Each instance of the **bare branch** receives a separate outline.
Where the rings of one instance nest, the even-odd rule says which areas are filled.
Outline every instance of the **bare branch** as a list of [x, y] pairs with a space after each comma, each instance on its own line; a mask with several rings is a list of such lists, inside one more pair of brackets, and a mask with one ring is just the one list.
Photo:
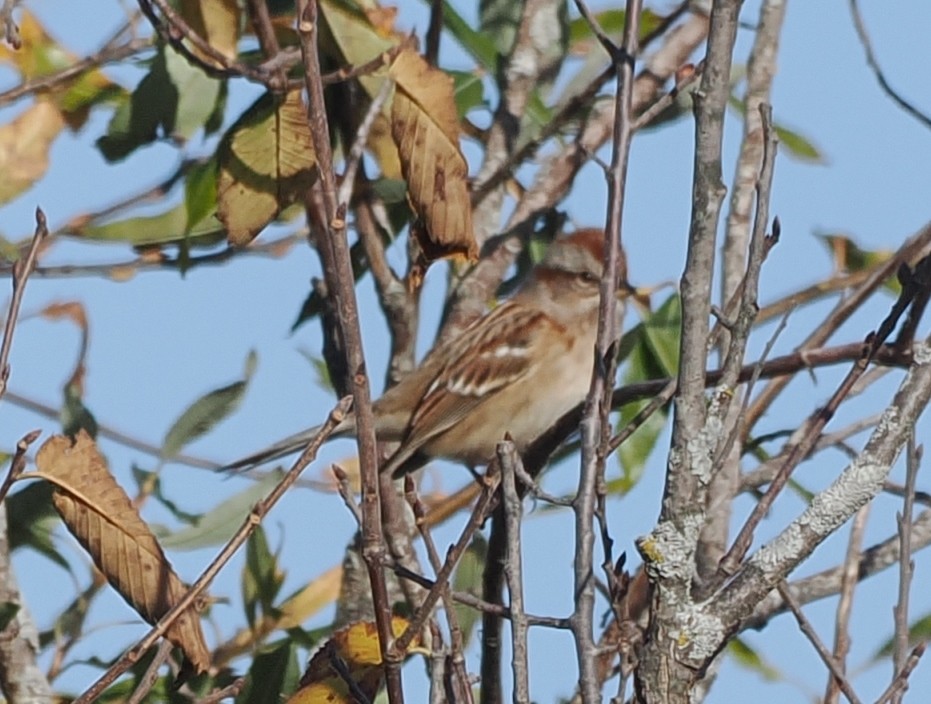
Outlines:
[[721, 592], [715, 610], [725, 628], [732, 627], [749, 616], [760, 601], [828, 536], [881, 491], [891, 466], [906, 440], [908, 432], [931, 398], [931, 347], [926, 342], [916, 345], [914, 363], [862, 452], [840, 475], [830, 487], [816, 495], [806, 510], [775, 538], [753, 554]]
[[[308, 100], [308, 119], [317, 162], [325, 217], [324, 231], [319, 233], [317, 240], [328, 288], [338, 311], [338, 326], [345, 349], [345, 361], [351, 382], [362, 485], [362, 551], [371, 583], [376, 621], [389, 701], [393, 704], [403, 704], [400, 670], [401, 657], [393, 644], [392, 613], [384, 571], [385, 547], [383, 536], [378, 461], [369, 383], [362, 347], [359, 317], [346, 233], [345, 208], [340, 208], [337, 198], [337, 191], [318, 51], [318, 0], [297, 0], [297, 21]], [[309, 210], [312, 196], [308, 193]]]
[[[846, 661], [850, 646], [849, 626], [852, 609], [854, 591], [858, 582], [857, 576], [858, 560], [871, 504], [866, 504], [856, 513], [852, 525], [844, 564], [840, 595], [836, 613], [833, 658], [837, 670], [845, 674], [847, 670]], [[850, 700], [850, 695], [844, 687], [843, 680], [837, 676], [833, 668], [829, 677], [824, 700], [826, 704], [832, 704], [838, 701], [839, 692], [843, 691]]]
[[828, 668], [851, 704], [859, 704], [860, 702], [847, 679], [844, 671], [818, 636], [812, 625], [805, 616], [800, 606], [783, 581], [777, 588], [797, 621], [802, 632], [809, 640], [815, 648], [819, 656]]
[[[914, 431], [909, 435], [906, 459], [906, 478], [902, 512], [896, 517], [900, 542], [898, 599], [894, 611], [894, 619], [895, 629], [893, 655], [894, 673], [902, 672], [906, 666], [910, 632], [908, 620], [909, 597], [913, 574], [914, 564], [912, 560], [912, 528], [916, 481], [922, 453], [922, 446], [916, 446]], [[907, 679], [904, 688], [893, 696], [893, 700], [899, 700], [907, 685]]]
[[531, 701], [529, 686], [529, 658], [527, 636], [528, 624], [524, 608], [521, 546], [522, 498], [518, 491], [517, 483], [518, 467], [522, 462], [511, 440], [507, 440], [498, 444], [497, 457], [501, 467], [503, 500], [507, 537], [507, 560], [505, 566], [505, 571], [508, 587], [512, 640], [512, 665], [514, 682], [512, 695], [514, 704], [520, 704]]
[[882, 71], [875, 56], [870, 39], [860, 12], [857, 0], [849, 0], [849, 4], [854, 26], [864, 48], [868, 65], [872, 70], [883, 91], [908, 114], [917, 120], [926, 127], [931, 128], [931, 117], [922, 112], [893, 88]]
[[573, 503], [575, 522], [574, 592], [575, 604], [572, 619], [579, 675], [579, 689], [583, 704], [595, 704], [601, 700], [596, 670], [596, 651], [593, 637], [594, 585], [594, 517], [604, 485], [605, 458], [611, 431], [608, 419], [617, 363], [616, 347], [620, 337], [617, 292], [622, 281], [626, 281], [626, 266], [621, 249], [622, 219], [631, 135], [632, 103], [635, 62], [639, 52], [638, 35], [642, 5], [640, 0], [627, 0], [622, 46], [610, 53], [617, 65], [617, 78], [611, 168], [606, 174], [608, 182], [608, 210], [606, 214], [604, 264], [600, 290], [600, 303], [594, 367], [590, 389], [584, 405], [580, 430], [582, 439], [581, 468], [577, 491]]

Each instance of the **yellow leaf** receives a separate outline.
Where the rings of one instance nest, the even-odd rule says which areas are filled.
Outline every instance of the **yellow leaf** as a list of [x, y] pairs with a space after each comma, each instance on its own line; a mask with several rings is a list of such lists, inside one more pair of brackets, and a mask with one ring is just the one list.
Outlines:
[[472, 230], [471, 207], [467, 178], [468, 168], [459, 147], [459, 128], [452, 77], [432, 67], [415, 51], [407, 48], [399, 54], [389, 70], [397, 85], [391, 114], [392, 133], [397, 146], [413, 209], [423, 223], [425, 231], [420, 243], [427, 261], [442, 257], [464, 256], [471, 260], [477, 259], [478, 251]]
[[[155, 624], [185, 594], [186, 588], [174, 572], [154, 535], [139, 515], [129, 498], [110, 473], [93, 440], [82, 429], [74, 441], [62, 436], [54, 436], [44, 443], [37, 454], [36, 464], [42, 474], [54, 482], [53, 505], [70, 531], [90, 554], [96, 565], [114, 588], [148, 623]], [[210, 655], [205, 642], [198, 614], [191, 607], [173, 623], [165, 636], [180, 649], [197, 672], [204, 672], [210, 664]]]
[[[341, 55], [340, 64], [360, 65], [369, 62], [398, 44], [404, 37], [380, 31], [364, 13], [351, 11], [344, 5], [327, 0], [322, 0], [319, 4], [321, 14], [324, 21], [321, 26], [321, 44], [328, 53]], [[359, 82], [370, 97], [376, 97], [386, 79], [382, 71], [374, 74], [359, 76]]]
[[[222, 55], [229, 59], [233, 59], [237, 56], [240, 22], [240, 9], [237, 0], [188, 0], [180, 4], [180, 13], [192, 29]], [[197, 47], [191, 46], [193, 53], [210, 65], [220, 66], [219, 62], [206, 56]]]
[[381, 168], [382, 176], [389, 179], [400, 180], [403, 176], [397, 147], [391, 134], [389, 120], [381, 113], [376, 116], [368, 137], [367, 146], [372, 153]]
[[[22, 46], [16, 51], [0, 41], [0, 63], [5, 63], [15, 68], [24, 81], [51, 74], [74, 65], [79, 58], [57, 42], [28, 10], [23, 9], [19, 24]], [[51, 97], [57, 107], [61, 110], [72, 129], [77, 130], [85, 123], [89, 105], [95, 102], [103, 91], [115, 85], [98, 69], [80, 73], [73, 78], [59, 82], [50, 90], [42, 93]]]
[[214, 666], [222, 666], [233, 658], [249, 652], [267, 635], [278, 629], [288, 629], [299, 626], [322, 609], [335, 602], [339, 594], [343, 574], [341, 564], [331, 568], [306, 585], [302, 589], [282, 603], [280, 607], [274, 610], [275, 616], [269, 615], [263, 617], [253, 628], [241, 630], [217, 649], [214, 655]]
[[217, 185], [218, 217], [226, 228], [229, 242], [237, 247], [246, 245], [285, 208], [306, 192], [316, 176], [315, 157], [300, 88], [289, 92], [282, 101], [269, 93], [253, 104], [227, 133], [217, 152], [219, 168]]
[[[372, 621], [353, 623], [333, 633], [328, 641], [313, 655], [301, 680], [299, 688], [286, 704], [348, 704], [357, 701], [351, 697], [345, 677], [350, 677], [358, 690], [364, 694], [369, 701], [374, 699], [382, 685], [381, 654], [376, 624]], [[392, 631], [395, 637], [399, 637], [410, 623], [407, 619], [395, 616], [392, 620]], [[411, 648], [412, 652], [420, 649], [420, 641], [415, 637]], [[334, 666], [338, 661], [340, 668]]]
[[0, 126], [0, 203], [8, 202], [29, 188], [36, 181], [44, 175], [48, 167], [48, 153], [52, 143], [64, 126], [64, 118], [56, 106], [48, 99], [41, 99], [8, 124]]

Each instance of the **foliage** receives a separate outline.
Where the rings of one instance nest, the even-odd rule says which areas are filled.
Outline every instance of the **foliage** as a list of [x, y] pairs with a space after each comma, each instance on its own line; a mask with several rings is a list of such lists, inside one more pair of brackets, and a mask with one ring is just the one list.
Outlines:
[[[20, 202], [55, 166], [58, 148], [76, 134], [110, 170], [144, 171], [155, 155], [171, 154], [172, 168], [150, 189], [112, 194], [111, 204], [74, 215], [38, 246], [36, 271], [23, 271], [32, 238], [0, 242], [6, 273], [18, 285], [57, 275], [100, 277], [128, 287], [147, 271], [172, 272], [164, 290], [176, 317], [187, 315], [179, 278], [212, 264], [230, 262], [232, 271], [259, 255], [284, 256], [306, 240], [319, 252], [348, 230], [352, 284], [375, 283], [370, 312], [386, 321], [391, 381], [414, 364], [420, 311], [443, 307], [439, 337], [454, 335], [512, 290], [565, 226], [569, 193], [585, 164], [599, 164], [615, 125], [621, 53], [610, 58], [604, 45], [623, 41], [628, 15], [620, 8], [600, 9], [588, 18], [560, 3], [542, 3], [531, 18], [520, 3], [482, 0], [474, 18], [461, 3], [423, 3], [420, 44], [390, 6], [370, 0], [318, 0], [316, 22], [297, 17], [291, 3], [261, 0], [139, 1], [145, 22], [130, 22], [87, 59], [58, 43], [27, 3], [15, 14], [21, 48], [0, 44], [0, 60], [22, 87], [0, 94], [0, 105], [19, 103], [0, 123], [0, 204]], [[472, 688], [464, 653], [493, 652], [487, 611], [515, 609], [514, 592], [496, 610], [487, 601], [502, 598], [490, 575], [502, 566], [501, 512], [480, 516], [474, 500], [497, 479], [452, 490], [426, 481], [382, 500], [384, 530], [394, 532], [373, 568], [370, 535], [340, 535], [309, 511], [306, 533], [284, 535], [266, 515], [297, 475], [269, 471], [247, 486], [201, 497], [210, 508], [191, 510], [188, 490], [171, 471], [218, 468], [189, 452], [239, 421], [245, 396], [260, 382], [259, 353], [250, 352], [237, 379], [208, 382], [165, 428], [153, 427], [141, 401], [138, 416], [161, 441], [153, 448], [101, 420], [87, 387], [92, 311], [76, 298], [47, 303], [35, 315], [47, 323], [66, 321], [79, 335], [79, 352], [63, 384], [58, 408], [6, 397], [49, 415], [61, 429], [37, 449], [34, 472], [24, 472], [25, 449], [7, 453], [14, 490], [5, 496], [10, 551], [36, 553], [70, 575], [76, 585], [39, 636], [52, 689], [77, 664], [115, 674], [118, 656], [77, 650], [100, 626], [92, 607], [109, 587], [178, 651], [146, 654], [100, 693], [100, 700], [195, 701], [222, 690], [242, 702], [374, 701], [404, 659], [416, 654], [448, 668], [443, 697], [464, 702]], [[902, 332], [869, 352], [888, 367], [906, 367], [929, 285], [918, 256], [928, 232], [899, 248], [872, 249], [839, 229], [816, 232], [834, 267], [819, 282], [760, 309], [756, 298], [721, 302], [713, 311], [688, 309], [696, 300], [632, 278], [621, 287], [630, 310], [623, 337], [611, 347], [620, 365], [611, 427], [616, 433], [637, 426], [606, 466], [587, 518], [598, 516], [605, 569], [597, 602], [605, 622], [596, 624], [597, 691], [651, 675], [631, 652], [654, 645], [656, 622], [636, 587], [649, 579], [659, 595], [675, 555], [659, 529], [637, 545], [650, 573], [626, 567], [626, 552], [615, 555], [603, 503], [632, 495], [659, 456], [665, 431], [683, 436], [683, 406], [650, 403], [681, 371], [688, 322], [713, 315], [720, 325], [699, 344], [706, 358], [716, 349], [723, 369], [703, 365], [702, 418], [743, 397], [745, 383], [798, 376], [810, 366], [845, 363], [862, 372], [862, 347], [825, 346], [841, 315], [818, 322], [815, 348], [755, 362], [725, 341], [747, 337], [786, 310], [842, 300], [860, 308], [879, 290], [892, 295]], [[699, 62], [708, 28], [702, 15], [656, 3], [638, 18], [637, 130], [653, 130], [659, 140], [690, 117], [695, 86], [713, 71]], [[756, 426], [785, 387], [774, 380], [771, 397], [753, 396], [732, 414], [733, 426], [702, 435], [686, 459], [714, 455], [714, 478], [727, 461], [725, 443], [761, 474], [737, 467], [722, 514], [771, 489], [776, 470], [821, 450], [792, 438], [837, 411], [849, 388], [818, 410], [804, 397], [790, 423], [773, 432]], [[347, 345], [345, 303], [330, 270], [308, 290], [275, 290], [281, 305], [297, 311], [295, 326], [320, 320], [324, 351], [300, 349], [328, 394], [353, 372], [338, 365]], [[241, 622], [219, 624], [206, 582], [170, 626], [163, 621], [190, 588], [172, 565], [200, 550], [244, 546], [238, 579]], [[790, 676], [739, 633], [753, 617], [765, 629], [776, 610], [754, 617], [762, 595], [713, 649], [767, 680], [785, 682]], [[725, 72], [725, 107], [762, 143], [753, 65]], [[351, 457], [322, 479], [300, 480], [364, 516], [376, 504], [358, 500], [361, 466]], [[686, 594], [697, 614], [749, 570], [746, 550], [732, 574], [702, 565]], [[809, 167], [829, 162], [816, 140], [777, 121], [771, 124], [783, 152]], [[902, 646], [927, 640], [927, 616], [893, 626], [910, 637], [881, 644], [874, 658], [902, 660]], [[550, 473], [518, 485], [547, 507], [526, 521], [587, 503], [548, 495]], [[445, 300], [420, 300], [429, 266], [448, 259]], [[431, 532], [455, 515], [465, 522], [459, 551], [435, 547]], [[35, 594], [0, 603], [0, 630], [15, 631]], [[809, 511], [820, 506], [823, 481], [786, 477]], [[149, 457], [149, 462], [110, 465], [108, 443], [127, 444]], [[577, 418], [546, 454], [555, 460], [578, 451]], [[283, 559], [285, 542], [299, 543], [315, 576], [307, 578]], [[733, 186], [769, 201], [755, 162], [748, 180], [739, 170]], [[322, 544], [345, 546], [345, 560], [321, 568], [310, 559]], [[700, 639], [683, 625], [669, 657], [692, 657]], [[429, 591], [446, 616], [419, 621], [418, 602]], [[227, 340], [182, 340], [166, 329], [165, 343], [215, 350]], [[318, 34], [319, 73], [302, 53], [311, 25]], [[388, 577], [388, 610], [368, 580], [375, 569]], [[308, 91], [318, 83], [325, 96], [325, 116], [308, 109]], [[234, 286], [242, 296], [270, 283], [241, 275]], [[572, 619], [550, 618], [578, 630], [582, 587], [577, 587]], [[235, 308], [243, 328], [254, 311], [239, 300], [216, 303]], [[104, 264], [81, 247], [73, 264], [73, 243], [101, 245]], [[164, 368], [158, 383], [180, 389], [178, 369]], [[702, 601], [698, 593], [706, 567], [716, 588]], [[84, 549], [76, 558], [60, 538], [66, 529]], [[650, 55], [667, 51], [676, 59], [648, 65]], [[121, 336], [122, 354], [131, 360], [134, 339]], [[780, 226], [762, 222], [772, 248]], [[229, 572], [230, 552], [221, 552], [218, 566]], [[582, 217], [603, 222], [602, 206]], [[150, 665], [160, 673], [154, 684], [145, 675]]]

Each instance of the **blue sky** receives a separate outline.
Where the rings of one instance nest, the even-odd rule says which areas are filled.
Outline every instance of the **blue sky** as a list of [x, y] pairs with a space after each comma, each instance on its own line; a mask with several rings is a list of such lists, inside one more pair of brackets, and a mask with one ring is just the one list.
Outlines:
[[[322, 419], [332, 402], [299, 350], [319, 351], [319, 326], [307, 324], [293, 336], [288, 333], [311, 276], [320, 275], [314, 253], [298, 246], [282, 259], [242, 258], [223, 267], [196, 269], [182, 280], [173, 272], [144, 273], [125, 284], [94, 278], [32, 279], [23, 309], [29, 314], [56, 300], [81, 300], [89, 310], [91, 338], [85, 401], [100, 421], [157, 444], [176, 416], [200, 394], [238, 379], [249, 350], [257, 350], [259, 366], [241, 410], [189, 450], [220, 461], [234, 458]], [[813, 231], [842, 231], [868, 248], [894, 247], [926, 222], [931, 134], [884, 97], [867, 67], [844, 1], [789, 3], [772, 100], [777, 121], [806, 135], [822, 150], [828, 163], [817, 166], [779, 157], [771, 211], [782, 219], [783, 237], [764, 270], [760, 296], [764, 303], [824, 276], [832, 264]], [[634, 284], [645, 285], [679, 277], [683, 265], [690, 207], [692, 127], [688, 118], [668, 128], [638, 135], [632, 149], [624, 233]], [[99, 109], [80, 135], [62, 137], [54, 146], [49, 174], [26, 195], [0, 209], [0, 231], [7, 237], [23, 236], [33, 229], [33, 209], [40, 204], [54, 225], [164, 178], [177, 163], [178, 151], [162, 144], [147, 148], [117, 167], [106, 165], [91, 144], [107, 124], [109, 113]], [[354, 524], [338, 497], [303, 490], [288, 495], [266, 524], [288, 574], [284, 594], [340, 561]], [[758, 702], [798, 701], [824, 689], [824, 669], [793, 622], [782, 616], [766, 631], [746, 638], [786, 678], [765, 685], [758, 675], [726, 662], [709, 702], [729, 702], [751, 690]], [[931, 113], [926, 72], [931, 5], [918, 0], [895, 3], [864, 2], [862, 10], [881, 64], [896, 88]], [[525, 564], [530, 612], [565, 615], [571, 608], [572, 521], [568, 513], [535, 511], [526, 519]], [[66, 325], [32, 318], [19, 325], [13, 351], [11, 389], [55, 406], [77, 355], [78, 334]], [[66, 45], [79, 52], [94, 50], [121, 20], [120, 4], [101, 0], [88, 4], [36, 0], [26, 3]], [[891, 632], [896, 580], [892, 571], [861, 586], [854, 604], [852, 668], [860, 667]], [[618, 547], [634, 559], [633, 539], [651, 528], [662, 496], [663, 439], [642, 482], [626, 500], [611, 502], [609, 519]], [[534, 630], [531, 646], [531, 692], [541, 703], [571, 694], [574, 671], [569, 634]], [[41, 626], [71, 597], [73, 578], [34, 554], [16, 554], [15, 566], [28, 602]], [[187, 511], [205, 510], [248, 484], [184, 467], [166, 467], [163, 481]], [[109, 626], [76, 650], [75, 657], [114, 654], [143, 632], [131, 611], [113, 594], [105, 594], [94, 607], [94, 618]], [[764, 419], [761, 431], [789, 427], [829, 396], [842, 372], [826, 370], [794, 382], [789, 395]], [[603, 223], [606, 189], [599, 169], [586, 167], [565, 207], [578, 226]], [[56, 430], [54, 423], [0, 403], [0, 444], [10, 448], [28, 429]], [[62, 243], [46, 263], [123, 260], [131, 255], [126, 248]], [[385, 326], [376, 313], [363, 318], [367, 358], [377, 388], [386, 362]], [[214, 616], [226, 636], [238, 623], [238, 562], [230, 566], [211, 592], [232, 598], [234, 606], [216, 606]], [[838, 427], [887, 401], [900, 374], [892, 374], [885, 385], [848, 404], [831, 427]], [[846, 465], [842, 454], [829, 451], [799, 471], [809, 487], [823, 486]], [[859, 339], [883, 317], [891, 300], [879, 298], [839, 332], [837, 343]], [[867, 544], [893, 533], [897, 501], [878, 500], [867, 533]], [[821, 305], [794, 315], [776, 349], [787, 352], [828, 307]], [[153, 459], [104, 441], [115, 474], [128, 482], [131, 463], [152, 469]], [[889, 682], [889, 665], [883, 664], [860, 673], [854, 681], [863, 699], [875, 698]], [[808, 574], [840, 561], [846, 542], [840, 535], [821, 548], [800, 572]], [[786, 494], [760, 532], [764, 539], [803, 508], [799, 498]], [[182, 577], [193, 579], [213, 554], [210, 550], [170, 555]], [[399, 26], [423, 32], [428, 22], [424, 3], [402, 1]], [[921, 588], [931, 564], [919, 554], [912, 614], [931, 611], [931, 599]], [[730, 181], [740, 132], [739, 120], [729, 114], [724, 173]], [[808, 609], [826, 641], [832, 640], [833, 600]], [[322, 477], [327, 464], [351, 454], [351, 444], [334, 443], [308, 473]], [[550, 472], [548, 489], [568, 490], [576, 481], [572, 461]], [[433, 475], [445, 490], [469, 481], [465, 471], [450, 467]], [[466, 56], [447, 41], [443, 66], [470, 69]], [[439, 310], [427, 309], [422, 324], [421, 349], [428, 347]], [[62, 536], [58, 545], [74, 558], [76, 580], [86, 580], [81, 554]], [[428, 274], [428, 301], [442, 296], [443, 272], [439, 267]], [[77, 666], [62, 682], [77, 689], [93, 676], [92, 669]], [[244, 107], [255, 97], [255, 88], [234, 86], [230, 105]], [[923, 663], [913, 677], [913, 693], [931, 686], [931, 667]], [[461, 519], [436, 532], [441, 546], [456, 538]], [[406, 679], [414, 702], [422, 669], [414, 664]], [[753, 36], [745, 30], [740, 33], [737, 62], [744, 61]], [[363, 307], [374, 301], [370, 279], [358, 286]], [[153, 505], [145, 517], [159, 523], [170, 519]], [[753, 23], [759, 3], [747, 2], [743, 17]], [[141, 72], [125, 70], [112, 74], [124, 81], [137, 80]], [[764, 328], [752, 342], [760, 351], [772, 329]], [[24, 104], [0, 110], [0, 121], [9, 120]], [[196, 137], [186, 148], [190, 155], [206, 150]], [[470, 3], [456, 3], [467, 19], [476, 15]], [[395, 246], [390, 260], [400, 268], [404, 252]], [[325, 626], [332, 614], [324, 613], [310, 626]], [[0, 89], [13, 79], [0, 73]]]

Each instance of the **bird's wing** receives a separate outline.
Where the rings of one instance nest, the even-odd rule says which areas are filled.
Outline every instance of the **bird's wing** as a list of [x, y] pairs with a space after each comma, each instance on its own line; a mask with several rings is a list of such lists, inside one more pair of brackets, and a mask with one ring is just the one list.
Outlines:
[[399, 449], [390, 459], [383, 471], [395, 471], [430, 441], [448, 430], [474, 410], [478, 405], [530, 373], [535, 359], [541, 358], [535, 347], [543, 343], [543, 333], [546, 326], [557, 324], [542, 312], [508, 301], [465, 330], [450, 343], [449, 360], [439, 371], [415, 409], [406, 435]]

